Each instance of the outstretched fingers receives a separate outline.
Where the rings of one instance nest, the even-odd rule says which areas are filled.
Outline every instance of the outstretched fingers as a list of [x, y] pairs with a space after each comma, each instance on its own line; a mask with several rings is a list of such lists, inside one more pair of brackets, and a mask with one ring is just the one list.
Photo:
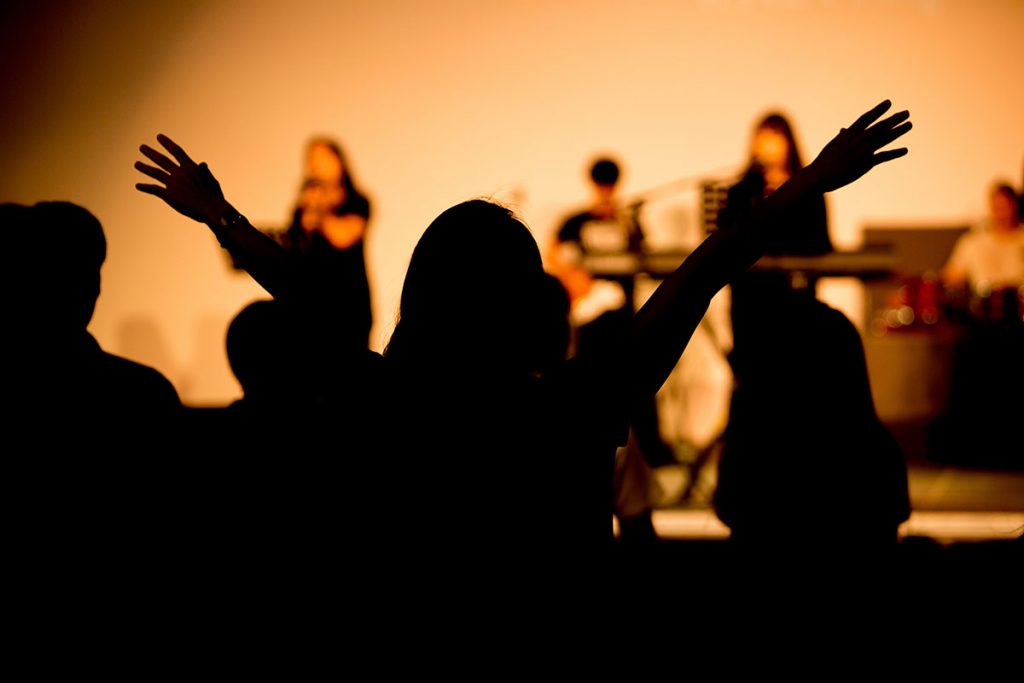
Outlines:
[[906, 120], [909, 115], [909, 113], [900, 120], [904, 122], [891, 128], [881, 128], [876, 131], [872, 130], [868, 132], [872, 135], [870, 141], [873, 148], [877, 150], [889, 144], [907, 133], [913, 126], [911, 122]]
[[892, 104], [890, 100], [885, 100], [877, 105], [873, 108], [859, 117], [849, 128], [849, 130], [857, 132], [863, 131], [883, 114], [891, 108]]
[[157, 134], [157, 141], [183, 166], [196, 166], [195, 162], [191, 159], [183, 149], [167, 136], [163, 134]]
[[892, 160], [904, 156], [908, 153], [908, 148], [896, 148], [898, 149], [882, 151], [872, 156], [872, 164], [875, 166]]
[[140, 152], [151, 161], [161, 168], [169, 173], [173, 173], [178, 167], [173, 161], [160, 152], [144, 144], [139, 147]]
[[908, 119], [911, 116], [909, 110], [903, 110], [892, 115], [877, 124], [879, 126], [885, 126], [891, 128]]
[[166, 188], [158, 185], [141, 183], [136, 183], [135, 188], [139, 191], [153, 195], [166, 201]]
[[163, 170], [138, 161], [134, 163], [134, 168], [144, 174], [166, 185], [170, 181], [171, 175]]
[[891, 130], [909, 119], [911, 113], [907, 110], [903, 110], [892, 115], [876, 123], [868, 128], [865, 133], [869, 135], [873, 135], [883, 131]]
[[[913, 126], [909, 119], [910, 115], [909, 111], [901, 111], [877, 123], [866, 131], [865, 136], [870, 140], [870, 149], [878, 150], [906, 134]], [[873, 167], [900, 157], [904, 156], [909, 152], [905, 147], [873, 153], [870, 158], [870, 163]]]

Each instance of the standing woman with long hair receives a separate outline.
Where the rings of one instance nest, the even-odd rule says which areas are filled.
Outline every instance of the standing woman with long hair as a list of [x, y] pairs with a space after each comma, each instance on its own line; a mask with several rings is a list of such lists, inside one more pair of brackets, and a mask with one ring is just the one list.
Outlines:
[[[742, 178], [729, 189], [726, 206], [720, 212], [718, 225], [727, 229], [739, 227], [776, 191], [804, 167], [791, 124], [781, 113], [773, 112], [764, 116], [755, 127], [751, 137], [748, 166]], [[748, 343], [756, 345], [758, 336], [771, 326], [771, 316], [779, 302], [795, 296], [815, 298], [815, 281], [811, 277], [798, 289], [794, 288], [787, 273], [746, 272], [731, 283], [734, 372], [736, 360], [746, 352]], [[832, 251], [823, 192], [805, 196], [788, 214], [786, 228], [773, 234], [765, 249], [766, 255], [821, 255]]]
[[367, 347], [372, 323], [371, 297], [365, 262], [364, 244], [370, 212], [369, 200], [356, 186], [350, 167], [340, 146], [331, 139], [319, 137], [310, 141], [307, 147], [304, 176], [297, 205], [283, 245], [300, 259], [304, 266], [313, 269], [336, 300], [335, 306], [339, 313], [338, 328], [343, 339], [358, 346]]
[[[753, 131], [747, 168], [741, 180], [730, 188], [727, 203], [719, 219], [719, 225], [735, 225], [799, 171], [803, 166], [802, 158], [790, 123], [781, 113], [772, 112], [762, 118]], [[832, 252], [832, 245], [828, 235], [827, 219], [823, 195], [805, 198], [798, 211], [792, 213], [788, 229], [774, 236], [767, 253], [771, 255], [817, 255]]]

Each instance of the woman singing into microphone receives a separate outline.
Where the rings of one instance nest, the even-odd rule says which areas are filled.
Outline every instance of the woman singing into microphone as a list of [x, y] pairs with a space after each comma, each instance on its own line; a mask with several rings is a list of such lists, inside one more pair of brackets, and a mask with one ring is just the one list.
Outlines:
[[297, 255], [306, 267], [311, 268], [336, 295], [340, 318], [337, 322], [343, 338], [362, 348], [367, 347], [372, 321], [370, 293], [365, 263], [364, 242], [370, 211], [369, 200], [357, 188], [340, 146], [332, 140], [325, 138], [314, 138], [307, 147], [305, 176], [290, 226], [283, 240], [285, 248]]

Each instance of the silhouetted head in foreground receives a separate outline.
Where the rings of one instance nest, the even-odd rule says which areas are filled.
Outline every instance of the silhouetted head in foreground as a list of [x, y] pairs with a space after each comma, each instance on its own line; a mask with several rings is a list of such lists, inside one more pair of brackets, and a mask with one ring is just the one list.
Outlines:
[[270, 401], [286, 403], [308, 388], [309, 370], [304, 360], [313, 350], [303, 342], [305, 338], [300, 318], [289, 311], [286, 305], [274, 300], [259, 300], [244, 307], [229, 324], [226, 337], [227, 355], [231, 368], [242, 387], [246, 400]]
[[18, 293], [14, 305], [15, 314], [25, 332], [43, 341], [50, 342], [81, 335], [91, 319], [100, 290], [100, 270], [106, 255], [106, 240], [100, 222], [87, 209], [68, 202], [42, 202], [32, 206], [4, 205], [1, 220], [8, 238], [8, 247], [14, 257], [10, 259], [17, 288], [7, 290]]
[[756, 343], [737, 344], [731, 357], [737, 381], [719, 465], [719, 476], [714, 502], [719, 517], [733, 530], [734, 540], [767, 546], [816, 548], [825, 545], [892, 544], [898, 527], [910, 514], [905, 461], [898, 445], [876, 416], [860, 335], [845, 315], [817, 300], [800, 297], [779, 297], [771, 303], [771, 324], [761, 324], [758, 331], [744, 330], [746, 339], [757, 333]]
[[[139, 448], [146, 429], [166, 426], [178, 413], [180, 403], [172, 385], [154, 369], [105, 352], [87, 331], [100, 291], [100, 270], [106, 255], [106, 240], [100, 222], [87, 210], [69, 202], [42, 202], [30, 207], [5, 205], [0, 215], [8, 256], [3, 283], [9, 295], [11, 335], [5, 337], [12, 353], [5, 354], [10, 382], [25, 399], [21, 405], [22, 426], [32, 431], [32, 438], [63, 445], [87, 442], [107, 446]], [[60, 429], [53, 429], [55, 416], [60, 418]]]
[[536, 367], [550, 342], [546, 338], [541, 302], [545, 284], [540, 252], [531, 232], [506, 208], [484, 200], [472, 200], [447, 209], [430, 224], [414, 250], [402, 291], [399, 320], [385, 355], [406, 367], [464, 375], [524, 374]]

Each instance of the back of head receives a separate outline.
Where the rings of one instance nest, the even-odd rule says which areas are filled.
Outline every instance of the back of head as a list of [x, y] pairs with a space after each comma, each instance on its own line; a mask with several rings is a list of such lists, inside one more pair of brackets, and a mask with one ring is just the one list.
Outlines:
[[296, 316], [292, 315], [284, 304], [270, 300], [260, 300], [252, 303], [242, 309], [230, 323], [226, 338], [227, 353], [230, 366], [242, 387], [247, 400], [293, 397], [296, 389], [301, 389], [306, 375], [303, 369], [303, 335]]
[[102, 226], [96, 217], [83, 207], [69, 202], [57, 201], [39, 202], [31, 208], [37, 229], [45, 231], [48, 235], [47, 245], [54, 259], [59, 259], [64, 263], [84, 273], [98, 271], [105, 260], [107, 246]]
[[72, 335], [83, 331], [91, 319], [100, 289], [100, 269], [106, 257], [106, 242], [101, 223], [83, 207], [67, 202], [43, 202], [30, 207], [5, 206], [2, 219], [12, 256], [7, 260], [12, 267], [11, 276], [16, 280], [18, 296], [14, 304], [15, 315], [32, 331], [44, 335]]
[[526, 371], [530, 366], [537, 333], [536, 316], [543, 272], [539, 249], [529, 230], [505, 207], [484, 200], [473, 200], [451, 207], [435, 219], [423, 234], [412, 255], [402, 292], [400, 318], [386, 352], [390, 358], [421, 367], [425, 364], [444, 365], [449, 372], [461, 365], [484, 365], [493, 369], [501, 367], [514, 371]]
[[906, 469], [901, 450], [876, 416], [859, 332], [844, 314], [817, 300], [798, 296], [781, 297], [763, 316], [773, 324], [763, 325], [756, 344], [750, 344], [736, 360], [737, 388], [733, 398], [715, 500], [720, 517], [734, 529], [781, 541], [789, 534], [804, 541], [821, 542], [807, 535], [808, 530], [840, 529], [850, 539], [875, 534], [882, 539], [894, 539], [896, 527], [908, 516]]

